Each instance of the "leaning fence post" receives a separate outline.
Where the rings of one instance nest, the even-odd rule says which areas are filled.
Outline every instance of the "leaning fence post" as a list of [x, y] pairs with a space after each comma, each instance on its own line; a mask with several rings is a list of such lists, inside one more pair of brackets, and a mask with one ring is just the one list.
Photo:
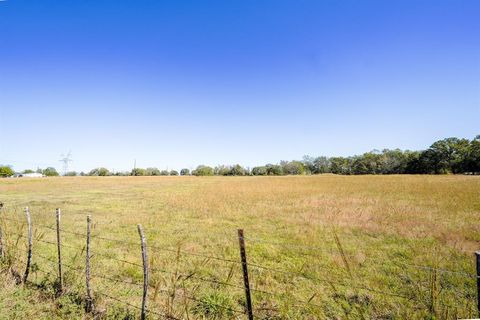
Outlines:
[[141, 225], [139, 223], [137, 226], [138, 231], [141, 241], [142, 260], [143, 262], [143, 294], [142, 301], [141, 316], [141, 320], [145, 320], [146, 318], [147, 299], [148, 289], [148, 260], [146, 244], [144, 233]]
[[58, 292], [60, 295], [63, 291], [63, 282], [62, 269], [61, 248], [60, 226], [61, 211], [60, 208], [56, 208], [56, 229], [57, 243], [58, 263], [58, 282], [59, 280], [58, 287]]
[[240, 253], [242, 264], [244, 284], [245, 289], [246, 301], [246, 305], [248, 314], [248, 318], [249, 320], [253, 320], [253, 314], [251, 298], [249, 282], [248, 273], [246, 253], [244, 237], [243, 233], [243, 229], [238, 229], [238, 236], [240, 248]]
[[86, 294], [87, 294], [85, 310], [88, 314], [89, 313], [94, 311], [94, 307], [91, 288], [90, 283], [90, 251], [91, 229], [91, 216], [87, 214], [87, 229], [86, 250]]
[[477, 290], [477, 306], [479, 317], [480, 315], [480, 251], [476, 251], [475, 253], [476, 259], [476, 264]]
[[26, 269], [24, 275], [23, 280], [24, 284], [27, 280], [29, 274], [31, 261], [32, 253], [32, 232], [31, 219], [29, 209], [30, 208], [26, 207], [25, 210], [28, 228], [28, 251], [27, 256]]

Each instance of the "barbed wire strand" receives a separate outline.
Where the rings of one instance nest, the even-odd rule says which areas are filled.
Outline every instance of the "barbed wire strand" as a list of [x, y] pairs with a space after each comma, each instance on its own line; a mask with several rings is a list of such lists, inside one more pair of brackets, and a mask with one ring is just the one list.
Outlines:
[[[339, 282], [330, 280], [307, 276], [297, 272], [286, 271], [267, 267], [253, 263], [248, 263], [249, 266], [279, 273], [295, 275], [302, 277], [309, 280], [314, 280], [346, 286], [351, 286], [350, 284], [346, 284]], [[456, 274], [471, 277], [473, 276], [463, 272], [418, 265], [413, 265], [405, 264], [409, 266], [422, 269], [433, 270], [440, 272]], [[190, 275], [182, 274], [185, 277], [227, 286], [237, 287], [238, 288], [243, 289], [243, 287], [238, 286], [228, 283], [212, 279], [207, 279], [202, 277], [198, 277], [191, 274]], [[185, 251], [179, 251], [182, 253], [202, 257], [208, 259], [214, 259], [234, 263], [242, 263], [238, 261], [213, 256], [209, 256]], [[392, 296], [396, 296], [404, 298], [409, 298], [405, 296], [384, 292], [371, 288], [363, 286], [357, 286], [356, 288], [370, 291]], [[139, 245], [136, 243], [97, 236], [96, 238], [131, 245]], [[125, 260], [109, 257], [110, 259], [134, 265], [139, 267], [143, 267], [142, 265]], [[169, 251], [170, 252], [178, 252], [177, 250], [169, 249], [156, 246], [148, 246], [151, 248]], [[156, 268], [151, 270], [172, 274], [172, 272]], [[273, 294], [262, 290], [253, 289], [251, 290], [266, 294]], [[67, 231], [73, 234], [85, 237], [86, 235], [75, 232]], [[53, 230], [57, 230], [52, 227], [40, 224], [40, 226]], [[53, 244], [55, 243], [44, 240], [43, 242]], [[36, 239], [37, 241], [41, 241], [41, 239]], [[65, 232], [67, 230], [61, 230]]]
[[[194, 256], [209, 259], [233, 263], [241, 265], [242, 262], [234, 260], [210, 255], [206, 255], [198, 253], [195, 253], [183, 250], [177, 250], [170, 248], [161, 247], [153, 245], [147, 246], [152, 249], [160, 250], [168, 252], [175, 253], [179, 252], [186, 255]], [[478, 276], [471, 274], [465, 272], [440, 268], [436, 268], [429, 266], [418, 265], [403, 263], [404, 265], [420, 269], [436, 271], [440, 273], [447, 273], [461, 275], [463, 276], [476, 278]], [[301, 274], [297, 272], [287, 271], [269, 268], [255, 263], [247, 263], [250, 267], [257, 268], [267, 270], [274, 272], [282, 273], [287, 274], [293, 274], [297, 275], [301, 277], [306, 277]], [[101, 236], [92, 236], [92, 238], [119, 243], [130, 245], [139, 245], [138, 243], [122, 240], [109, 238]], [[86, 237], [86, 234], [71, 231], [63, 229], [61, 229], [61, 232], [65, 232], [84, 237]], [[56, 231], [56, 228], [47, 225], [37, 224], [37, 226], [40, 226]], [[326, 269], [330, 268], [327, 266], [322, 266], [322, 268]], [[36, 239], [37, 241], [41, 241], [40, 239]], [[15, 234], [18, 235], [23, 237], [23, 235]]]

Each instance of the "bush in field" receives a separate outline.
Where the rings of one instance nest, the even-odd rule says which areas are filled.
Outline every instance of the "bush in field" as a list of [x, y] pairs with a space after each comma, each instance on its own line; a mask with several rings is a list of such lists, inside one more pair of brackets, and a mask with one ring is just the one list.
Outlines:
[[190, 170], [186, 168], [183, 168], [182, 170], [181, 168], [180, 175], [184, 176], [186, 175], [190, 175]]
[[170, 173], [171, 176], [178, 176], [179, 175], [178, 171], [174, 170], [171, 170]]
[[214, 175], [214, 171], [211, 167], [203, 165], [199, 165], [196, 169], [192, 171], [192, 175], [199, 176], [212, 176]]
[[169, 175], [169, 171], [166, 170], [162, 170], [160, 173], [160, 175], [164, 176], [168, 176]]
[[0, 166], [0, 177], [9, 177], [13, 175], [14, 173], [13, 169], [9, 166]]
[[75, 171], [70, 171], [66, 173], [65, 176], [77, 176], [77, 172]]
[[59, 176], [59, 175], [55, 168], [51, 167], [47, 167], [49, 168], [44, 169], [42, 173], [43, 175], [48, 176]]

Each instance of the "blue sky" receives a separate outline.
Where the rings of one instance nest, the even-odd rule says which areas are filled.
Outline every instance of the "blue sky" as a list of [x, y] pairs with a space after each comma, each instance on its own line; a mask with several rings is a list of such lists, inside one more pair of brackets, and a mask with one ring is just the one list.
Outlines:
[[472, 138], [480, 132], [480, 2], [476, 0], [454, 1], [344, 1], [340, 0], [290, 1], [275, 0], [269, 1], [109, 1], [26, 1], [8, 0], [0, 2], [0, 163], [11, 164], [17, 170], [51, 165], [61, 169], [60, 155], [71, 150], [73, 157], [72, 170], [87, 170], [101, 165], [116, 170], [131, 169], [135, 158], [139, 167], [155, 166], [162, 169], [238, 163], [249, 166], [300, 158], [304, 155], [352, 155], [378, 148], [424, 149], [437, 139], [452, 136]]

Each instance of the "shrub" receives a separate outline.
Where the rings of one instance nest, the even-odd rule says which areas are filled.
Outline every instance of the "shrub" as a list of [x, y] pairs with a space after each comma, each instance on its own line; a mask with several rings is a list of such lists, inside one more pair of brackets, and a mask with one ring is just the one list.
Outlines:
[[14, 173], [13, 169], [9, 166], [0, 166], [0, 177], [9, 177], [13, 175]]

